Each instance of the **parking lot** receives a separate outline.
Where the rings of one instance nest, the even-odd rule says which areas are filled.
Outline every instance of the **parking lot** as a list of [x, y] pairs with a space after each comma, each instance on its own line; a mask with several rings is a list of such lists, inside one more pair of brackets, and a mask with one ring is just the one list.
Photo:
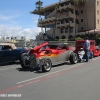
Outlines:
[[81, 97], [81, 100], [99, 100], [100, 96], [100, 91], [99, 86], [100, 82], [99, 78], [100, 74], [100, 62], [100, 57], [94, 57], [91, 62], [85, 63], [79, 63], [71, 65], [70, 63], [64, 64], [58, 66], [54, 66], [51, 70], [50, 72], [43, 73], [31, 70], [31, 69], [26, 70], [21, 68], [20, 64], [17, 63], [15, 64], [0, 66], [0, 100], [29, 100], [62, 100], [79, 100]]

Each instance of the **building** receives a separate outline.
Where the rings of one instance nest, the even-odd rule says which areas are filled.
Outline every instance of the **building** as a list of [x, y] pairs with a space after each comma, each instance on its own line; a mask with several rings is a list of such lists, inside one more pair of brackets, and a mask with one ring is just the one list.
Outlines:
[[[83, 32], [88, 31], [94, 30], [93, 32], [95, 33], [95, 29], [96, 30], [100, 30], [100, 0], [87, 0], [87, 2], [80, 2], [78, 6], [74, 4], [73, 0], [63, 0], [61, 1], [44, 7], [40, 10], [36, 9], [30, 13], [35, 14], [42, 16], [44, 16], [38, 20], [38, 27], [45, 28], [45, 36], [43, 33], [43, 39], [44, 39], [46, 35], [46, 38], [51, 38], [62, 39], [67, 38], [71, 36], [72, 37], [76, 36], [76, 34], [83, 34]], [[56, 6], [58, 6], [58, 9], [55, 9]], [[37, 36], [38, 38], [40, 37], [38, 36]], [[40, 35], [41, 37], [41, 34]]]
[[30, 41], [30, 39], [24, 36], [0, 36], [0, 42], [12, 42], [25, 41]]

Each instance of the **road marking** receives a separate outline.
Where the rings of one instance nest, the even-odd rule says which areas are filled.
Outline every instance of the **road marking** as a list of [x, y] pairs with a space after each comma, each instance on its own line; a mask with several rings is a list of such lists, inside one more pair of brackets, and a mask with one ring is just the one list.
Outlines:
[[[15, 86], [2, 90], [0, 90], [0, 94], [2, 94], [13, 91], [20, 88], [27, 87], [25, 86], [29, 85], [40, 82], [41, 81], [43, 81], [47, 79], [51, 78], [55, 76], [57, 76], [61, 74], [64, 74], [66, 72], [72, 70], [70, 69], [75, 69], [75, 66], [77, 68], [82, 67], [79, 65], [90, 64], [90, 62], [86, 63], [84, 63], [78, 64], [74, 66], [72, 66], [68, 68], [63, 69], [55, 72], [51, 73], [38, 77], [27, 80], [17, 83], [20, 85]], [[100, 57], [95, 59], [94, 60], [94, 61], [98, 59], [100, 59]], [[29, 81], [32, 80], [34, 81]], [[22, 83], [24, 84], [19, 84]], [[70, 70], [67, 70], [68, 69]], [[50, 76], [50, 77], [49, 78], [49, 76]], [[39, 78], [39, 79], [38, 80], [38, 78]], [[35, 79], [37, 80], [34, 80]], [[27, 82], [28, 81], [30, 82]], [[27, 83], [24, 83], [25, 82]]]
[[[46, 76], [50, 77], [48, 76], [56, 73], [61, 72], [62, 72], [62, 71], [70, 69], [75, 67], [78, 66], [85, 64], [87, 63], [80, 63], [82, 64], [77, 64], [73, 66], [60, 70], [47, 74], [37, 77], [26, 80], [15, 83], [18, 84], [24, 83], [29, 81], [34, 80], [41, 78], [45, 76]], [[95, 60], [100, 59], [100, 57], [92, 59], [93, 60]], [[90, 62], [91, 62], [91, 61], [90, 60]]]
[[80, 65], [85, 64], [83, 63], [79, 64], [78, 64], [64, 69], [60, 70], [47, 74], [37, 77], [26, 80], [19, 82], [15, 83], [18, 84], [25, 83], [26, 82], [37, 79], [41, 78], [45, 76], [51, 75], [59, 72], [73, 68]]
[[8, 68], [0, 69], [1, 70], [5, 70], [15, 68], [19, 67], [17, 66], [15, 67]]

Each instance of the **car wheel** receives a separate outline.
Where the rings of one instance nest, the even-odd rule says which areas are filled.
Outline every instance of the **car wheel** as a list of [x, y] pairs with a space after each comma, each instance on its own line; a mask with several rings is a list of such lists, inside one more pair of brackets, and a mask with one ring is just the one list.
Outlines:
[[27, 69], [30, 67], [30, 63], [28, 54], [26, 53], [22, 53], [20, 56], [20, 63], [22, 68]]
[[78, 61], [78, 57], [76, 53], [71, 53], [69, 60], [71, 64], [76, 64]]
[[52, 64], [50, 59], [44, 59], [43, 66], [42, 65], [42, 70], [45, 72], [49, 72], [51, 70]]

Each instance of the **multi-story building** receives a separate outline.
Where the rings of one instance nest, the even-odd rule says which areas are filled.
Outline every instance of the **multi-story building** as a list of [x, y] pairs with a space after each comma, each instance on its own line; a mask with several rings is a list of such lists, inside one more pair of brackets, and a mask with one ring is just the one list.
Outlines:
[[[93, 32], [95, 32], [95, 30], [99, 30], [100, 30], [100, 0], [87, 0], [87, 2], [83, 2], [78, 5], [78, 6], [74, 4], [73, 0], [62, 0], [61, 2], [57, 2], [57, 3], [46, 6], [41, 9], [43, 10], [39, 10], [37, 9], [31, 12], [33, 14], [35, 14], [40, 15], [45, 17], [43, 18], [38, 20], [38, 27], [45, 28], [45, 34], [46, 34], [45, 36], [53, 38], [62, 39], [67, 38], [71, 36], [76, 36], [76, 34], [81, 34], [81, 32], [90, 31], [90, 30], [94, 30]], [[55, 9], [56, 5], [59, 5], [59, 8], [57, 9]]]

